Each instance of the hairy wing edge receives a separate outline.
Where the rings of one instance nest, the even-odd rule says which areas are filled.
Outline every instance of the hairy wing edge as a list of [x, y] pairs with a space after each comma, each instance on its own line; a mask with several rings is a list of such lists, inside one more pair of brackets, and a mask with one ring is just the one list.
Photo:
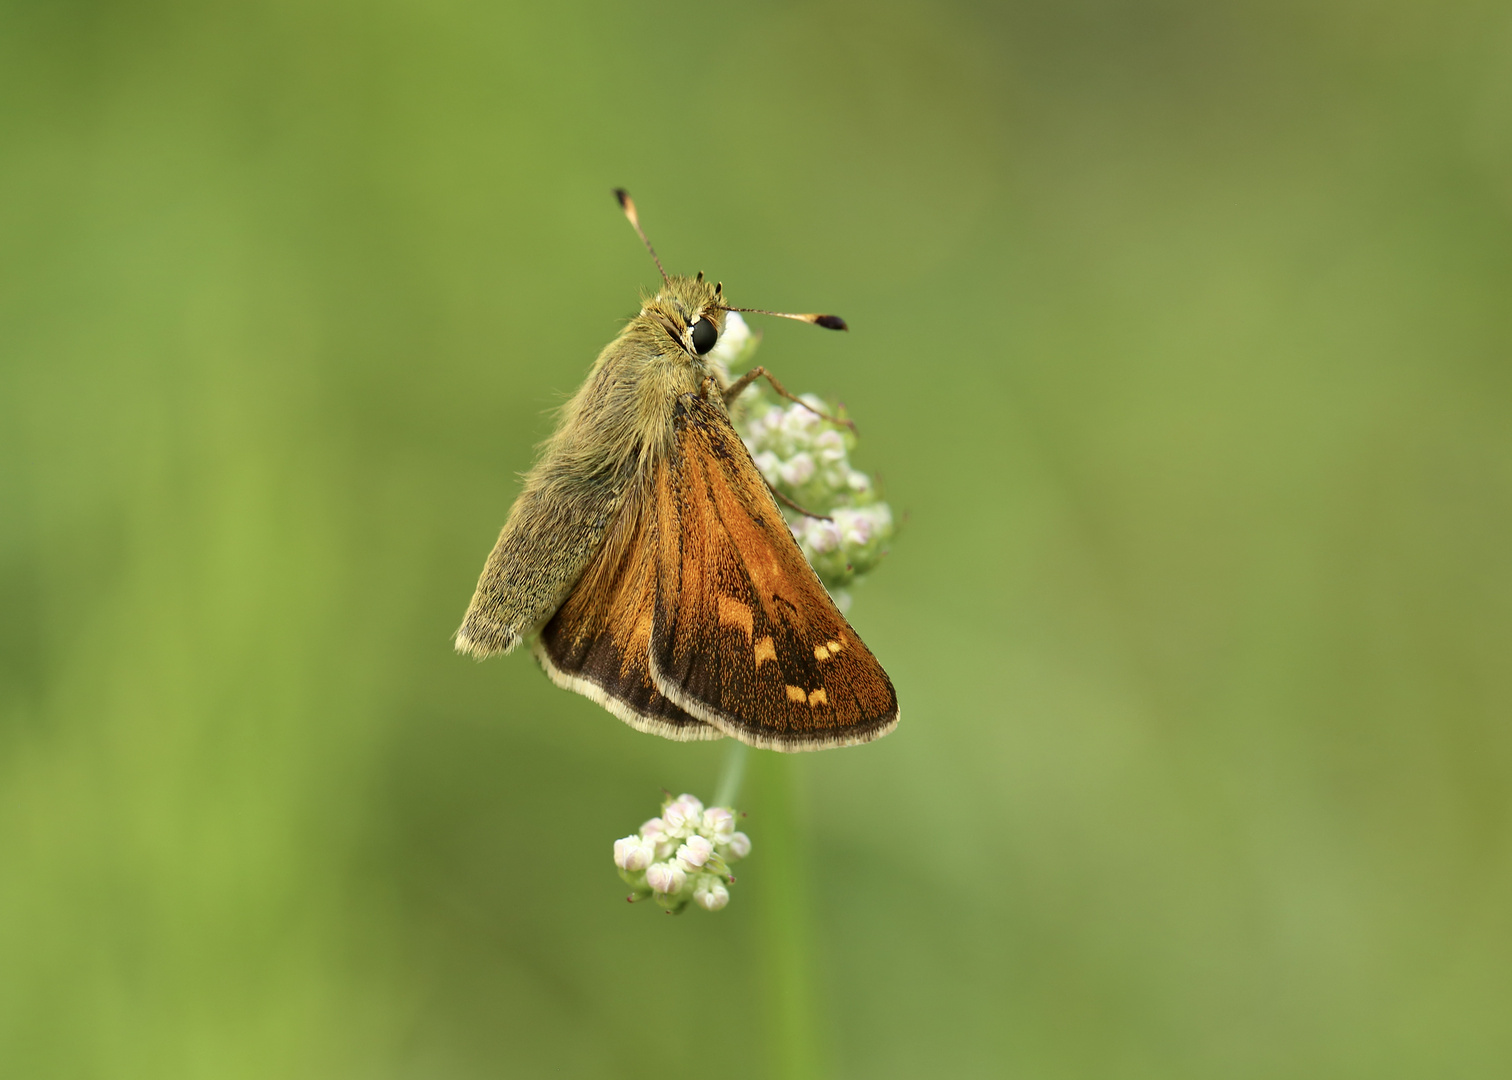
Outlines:
[[[563, 671], [553, 663], [543, 641], [538, 638], [532, 647], [533, 654], [552, 682], [559, 687], [579, 694], [598, 704], [636, 730], [680, 742], [709, 741], [723, 738], [725, 733], [720, 729], [705, 722], [698, 725], [677, 725], [660, 718], [641, 713], [590, 679]], [[663, 696], [699, 720], [703, 719], [663, 692]], [[656, 680], [654, 662], [651, 667], [653, 681]]]
[[803, 752], [860, 745], [871, 742], [888, 734], [897, 726], [900, 714], [897, 708], [878, 726], [863, 732], [852, 732], [840, 735], [781, 736], [752, 731], [733, 718], [684, 692], [678, 685], [665, 678], [659, 670], [654, 649], [648, 651], [648, 666], [653, 683], [662, 695], [685, 712], [727, 735], [753, 747], [787, 753]]

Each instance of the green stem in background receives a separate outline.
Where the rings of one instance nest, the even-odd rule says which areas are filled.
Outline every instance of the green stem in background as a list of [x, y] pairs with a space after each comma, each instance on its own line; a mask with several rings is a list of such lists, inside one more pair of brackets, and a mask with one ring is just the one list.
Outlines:
[[745, 769], [749, 749], [747, 745], [731, 738], [724, 766], [716, 790], [712, 806], [734, 808], [734, 801], [738, 796]]
[[761, 896], [765, 1003], [768, 1020], [771, 1074], [775, 1080], [820, 1080], [825, 1075], [820, 1042], [821, 1027], [813, 968], [812, 932], [802, 832], [796, 803], [795, 760], [788, 755], [762, 751], [752, 763], [756, 792], [753, 826], [755, 855], [751, 872]]

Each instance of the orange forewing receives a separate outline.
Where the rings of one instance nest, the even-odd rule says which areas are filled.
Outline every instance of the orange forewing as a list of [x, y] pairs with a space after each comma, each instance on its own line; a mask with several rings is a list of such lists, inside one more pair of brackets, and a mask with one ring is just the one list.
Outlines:
[[[604, 543], [566, 601], [542, 631], [535, 648], [536, 657], [556, 684], [591, 698], [635, 728], [680, 741], [720, 739], [721, 731], [689, 715], [657, 690], [649, 672], [648, 655], [655, 601], [655, 567], [649, 503], [644, 494], [626, 499]], [[657, 470], [664, 473], [668, 467], [664, 462]]]
[[656, 573], [650, 652], [651, 677], [661, 693], [688, 713], [749, 744], [790, 752], [864, 743], [888, 733], [898, 721], [897, 698], [888, 676], [840, 613], [802, 553], [760, 473], [722, 407], [698, 394], [679, 397], [675, 412], [675, 444], [671, 469], [657, 472], [652, 493]]

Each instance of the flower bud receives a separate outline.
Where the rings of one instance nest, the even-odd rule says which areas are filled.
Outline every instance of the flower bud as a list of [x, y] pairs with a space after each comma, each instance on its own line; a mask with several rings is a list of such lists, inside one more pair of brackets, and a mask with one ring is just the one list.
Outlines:
[[841, 538], [840, 531], [835, 522], [812, 519], [807, 522], [805, 537], [809, 545], [818, 553], [825, 553], [833, 550], [839, 546]]
[[742, 832], [737, 831], [732, 834], [728, 842], [728, 852], [725, 857], [731, 861], [745, 858], [750, 853], [751, 847], [750, 838]]
[[730, 809], [723, 807], [712, 807], [705, 810], [703, 817], [701, 832], [718, 844], [728, 843], [730, 837], [734, 830], [734, 815]]
[[729, 903], [729, 892], [723, 883], [714, 875], [700, 875], [694, 893], [694, 900], [707, 911], [716, 911], [721, 909]]
[[814, 439], [814, 444], [820, 458], [827, 462], [836, 462], [841, 460], [847, 455], [843, 437], [838, 431], [831, 429], [822, 432]]
[[644, 870], [652, 863], [655, 852], [655, 845], [649, 840], [641, 836], [631, 836], [614, 841], [614, 857], [616, 865], [625, 870], [632, 871]]
[[783, 412], [780, 424], [780, 431], [789, 436], [800, 436], [804, 434], [809, 425], [809, 418], [813, 416], [807, 409], [799, 405], [794, 405]]
[[669, 836], [668, 830], [662, 818], [656, 817], [644, 822], [640, 829], [640, 835], [655, 844], [663, 843]]
[[788, 461], [782, 464], [779, 470], [779, 474], [782, 481], [795, 487], [803, 485], [813, 476], [816, 467], [812, 456], [806, 452], [800, 452]]
[[670, 833], [680, 838], [686, 836], [695, 828], [701, 820], [703, 809], [702, 802], [690, 794], [683, 794], [664, 807], [662, 818]]
[[703, 866], [713, 851], [713, 845], [708, 839], [700, 835], [694, 834], [678, 850], [677, 855], [678, 861], [687, 868], [695, 869]]
[[848, 545], [862, 546], [870, 541], [873, 522], [867, 514], [853, 512], [847, 513], [837, 511], [835, 515], [837, 525], [840, 529], [843, 542]]
[[662, 809], [662, 818], [678, 840], [699, 829], [699, 824], [703, 819], [703, 803], [688, 794], [680, 794]]
[[669, 914], [678, 915], [688, 906], [689, 897], [682, 894], [667, 894], [653, 893], [652, 897], [655, 904]]
[[777, 455], [769, 450], [763, 450], [754, 455], [754, 461], [764, 478], [771, 482], [776, 482], [780, 477], [781, 462]]
[[681, 891], [686, 883], [686, 871], [675, 862], [658, 862], [651, 865], [646, 872], [646, 881], [656, 893], [671, 894]]

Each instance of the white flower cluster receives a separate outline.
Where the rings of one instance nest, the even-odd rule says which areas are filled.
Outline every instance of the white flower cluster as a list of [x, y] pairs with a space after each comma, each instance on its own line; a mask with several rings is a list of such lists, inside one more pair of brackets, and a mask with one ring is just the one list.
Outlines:
[[785, 408], [775, 405], [757, 406], [757, 416], [743, 427], [743, 435], [758, 467], [774, 488], [805, 509], [825, 517], [810, 517], [788, 507], [783, 510], [804, 553], [829, 588], [843, 586], [875, 567], [885, 553], [894, 528], [890, 506], [876, 498], [870, 476], [851, 467], [847, 456], [855, 438], [848, 430], [823, 419], [814, 411], [829, 412], [827, 405], [812, 394], [803, 396], [809, 407], [795, 403]]
[[729, 885], [735, 882], [728, 865], [750, 854], [750, 838], [735, 829], [735, 812], [727, 807], [705, 807], [695, 796], [684, 794], [664, 802], [661, 816], [645, 821], [637, 834], [614, 841], [614, 859], [622, 879], [634, 889], [627, 899], [632, 902], [650, 897], [669, 913], [681, 913], [690, 901], [709, 911], [717, 911], [729, 904]]
[[[885, 553], [895, 525], [890, 507], [878, 497], [872, 478], [850, 466], [849, 455], [857, 440], [849, 428], [823, 419], [818, 413], [838, 416], [835, 409], [813, 394], [802, 395], [803, 404], [776, 405], [759, 380], [742, 395], [735, 413], [737, 426], [763, 476], [783, 496], [819, 517], [811, 517], [785, 506], [783, 512], [802, 550], [827, 587], [836, 591], [875, 567]], [[731, 313], [716, 352], [729, 340], [733, 343], [723, 363], [746, 365], [752, 357], [757, 341], [736, 313]]]

